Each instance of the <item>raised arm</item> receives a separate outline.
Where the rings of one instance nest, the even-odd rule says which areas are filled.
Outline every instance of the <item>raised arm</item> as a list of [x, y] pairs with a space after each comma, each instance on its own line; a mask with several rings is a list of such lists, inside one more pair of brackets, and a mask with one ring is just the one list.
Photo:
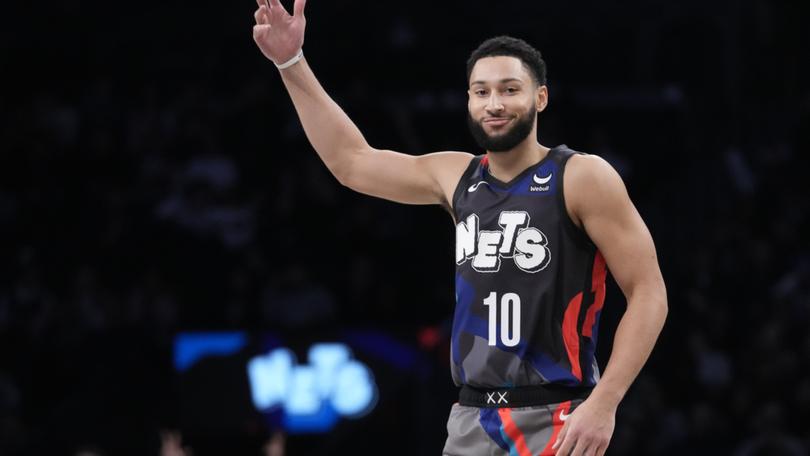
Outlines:
[[567, 166], [564, 181], [567, 208], [574, 220], [583, 227], [605, 258], [607, 266], [627, 299], [627, 308], [615, 333], [613, 349], [604, 373], [588, 399], [573, 412], [561, 431], [556, 446], [558, 454], [604, 454], [613, 431], [616, 408], [647, 359], [663, 326], [667, 311], [666, 291], [651, 235], [629, 197], [620, 176], [607, 162], [596, 156], [573, 156]]
[[[303, 56], [299, 61], [280, 71], [284, 83], [292, 100], [308, 139], [322, 160], [340, 183], [359, 192], [394, 201], [412, 204], [444, 204], [449, 206], [455, 186], [472, 156], [462, 152], [444, 152], [415, 156], [387, 150], [376, 150], [369, 145], [357, 127], [346, 114], [323, 89]], [[293, 16], [289, 14], [278, 0], [269, 0], [269, 8], [263, 0], [256, 0], [259, 6], [254, 15], [256, 22], [253, 31], [254, 39], [264, 55], [278, 65], [294, 60], [302, 50], [305, 26], [304, 6], [307, 0], [295, 0]]]

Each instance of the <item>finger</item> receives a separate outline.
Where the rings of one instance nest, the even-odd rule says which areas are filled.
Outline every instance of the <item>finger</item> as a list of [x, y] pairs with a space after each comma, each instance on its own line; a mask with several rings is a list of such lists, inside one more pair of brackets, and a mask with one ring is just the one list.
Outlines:
[[[276, 0], [264, 0], [267, 4], [267, 23], [271, 25], [279, 25], [279, 20], [285, 17], [285, 16], [289, 16], [283, 6]], [[274, 5], [278, 2], [278, 6]]]
[[[268, 2], [268, 0], [256, 0], [257, 6], [260, 11], [263, 7], [264, 9], [265, 22], [260, 22], [259, 18], [257, 18], [257, 23], [267, 23], [269, 22], [269, 18], [270, 6]], [[256, 16], [255, 12], [253, 16]]]
[[258, 25], [266, 24], [269, 22], [268, 15], [268, 11], [265, 6], [261, 6], [254, 12], [254, 19]]
[[592, 454], [588, 451], [588, 445], [587, 443], [582, 441], [583, 440], [579, 440], [576, 446], [571, 453], [571, 456], [584, 456]]
[[567, 436], [561, 440], [559, 448], [555, 452], [556, 455], [569, 456], [574, 448], [576, 444], [576, 439], [573, 435], [569, 437]]
[[306, 3], [306, 0], [295, 0], [294, 5], [294, 16], [299, 17], [297, 16], [303, 17], [304, 15], [304, 11]]
[[552, 446], [552, 449], [555, 449], [560, 446], [563, 441], [564, 440], [567, 433], [568, 426], [567, 422], [561, 430], [558, 435], [556, 440]]
[[283, 15], [289, 16], [289, 14], [285, 8], [280, 1], [281, 0], [270, 0], [270, 5], [271, 9], [275, 14], [275, 10], [283, 13]]
[[607, 445], [602, 445], [598, 446], [594, 454], [597, 456], [604, 456], [605, 453], [607, 448]]

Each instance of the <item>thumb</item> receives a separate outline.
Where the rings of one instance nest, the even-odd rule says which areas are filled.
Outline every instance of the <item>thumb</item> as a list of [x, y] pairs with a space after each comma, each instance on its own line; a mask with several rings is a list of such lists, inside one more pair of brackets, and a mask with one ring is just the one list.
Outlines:
[[295, 0], [294, 5], [294, 16], [299, 16], [304, 17], [304, 9], [306, 4], [306, 0]]

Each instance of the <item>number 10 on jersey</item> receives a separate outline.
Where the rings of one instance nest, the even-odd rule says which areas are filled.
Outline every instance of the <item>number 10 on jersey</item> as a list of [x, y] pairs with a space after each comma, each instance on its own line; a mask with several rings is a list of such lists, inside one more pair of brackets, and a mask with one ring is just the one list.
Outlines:
[[[500, 301], [501, 316], [500, 321], [501, 325], [500, 338], [503, 345], [509, 347], [513, 347], [519, 344], [520, 340], [520, 297], [515, 293], [510, 292], [502, 295]], [[498, 298], [496, 292], [492, 292], [484, 299], [483, 304], [488, 307], [488, 346], [497, 346], [497, 318]]]

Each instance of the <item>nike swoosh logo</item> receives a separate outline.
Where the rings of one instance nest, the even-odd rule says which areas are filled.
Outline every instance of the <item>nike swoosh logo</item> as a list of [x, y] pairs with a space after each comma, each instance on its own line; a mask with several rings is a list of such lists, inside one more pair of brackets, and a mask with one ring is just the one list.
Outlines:
[[536, 184], [540, 185], [544, 185], [548, 183], [551, 179], [552, 177], [552, 173], [547, 176], [542, 178], [536, 175], [536, 174], [534, 175], [533, 176], [533, 180]]
[[476, 191], [481, 184], [487, 184], [489, 183], [485, 181], [481, 181], [472, 185], [468, 188], [468, 192], [472, 192]]
[[570, 416], [570, 414], [565, 414], [564, 411], [560, 411], [559, 418], [562, 421], [566, 421]]

